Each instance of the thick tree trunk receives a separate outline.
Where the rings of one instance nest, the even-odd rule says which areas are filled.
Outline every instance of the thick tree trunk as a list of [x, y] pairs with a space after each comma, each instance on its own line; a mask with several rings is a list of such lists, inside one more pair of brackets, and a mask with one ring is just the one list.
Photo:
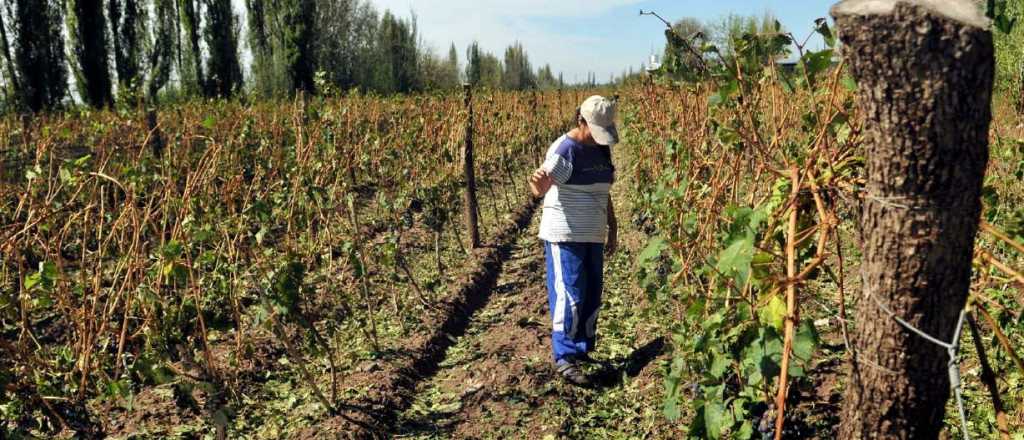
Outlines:
[[863, 294], [858, 304], [853, 363], [841, 414], [840, 438], [935, 439], [939, 435], [950, 390], [947, 350], [903, 328], [882, 306], [919, 329], [943, 341], [951, 341], [969, 289], [973, 245], [981, 209], [980, 194], [988, 157], [988, 138], [994, 66], [992, 37], [972, 0], [846, 0], [832, 8], [852, 71], [859, 84], [859, 102], [864, 118], [867, 177], [861, 223], [863, 238]]

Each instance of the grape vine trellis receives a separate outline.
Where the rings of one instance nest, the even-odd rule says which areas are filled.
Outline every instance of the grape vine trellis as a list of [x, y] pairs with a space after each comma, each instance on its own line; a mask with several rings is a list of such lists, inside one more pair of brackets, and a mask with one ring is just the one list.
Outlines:
[[[431, 310], [472, 258], [458, 225], [462, 183], [461, 153], [466, 119], [462, 96], [430, 95], [388, 98], [356, 95], [243, 105], [236, 102], [193, 103], [159, 110], [159, 122], [147, 127], [145, 112], [105, 112], [0, 119], [3, 172], [0, 177], [0, 390], [4, 419], [21, 426], [41, 414], [39, 433], [80, 422], [82, 404], [91, 399], [127, 402], [146, 386], [191, 382], [222, 385], [222, 400], [237, 399], [248, 374], [285, 354], [310, 392], [330, 412], [340, 399], [339, 383], [353, 363], [391, 349], [397, 338], [415, 332], [421, 310]], [[536, 159], [535, 144], [565, 128], [562, 93], [484, 92], [474, 101], [477, 184], [486, 200], [481, 205], [482, 236], [491, 240], [526, 199], [523, 176]]]
[[[770, 433], [779, 436], [802, 435], [786, 415], [791, 382], [805, 380], [820, 346], [819, 328], [838, 325], [843, 344], [849, 347], [847, 307], [848, 256], [843, 253], [856, 239], [856, 222], [863, 193], [861, 134], [853, 93], [857, 88], [834, 53], [835, 35], [823, 18], [814, 26], [828, 47], [818, 51], [805, 51], [806, 42], [782, 31], [744, 35], [734, 44], [736, 53], [722, 53], [713, 45], [665, 31], [671, 51], [657, 76], [635, 92], [626, 116], [626, 143], [634, 150], [633, 189], [642, 196], [633, 222], [654, 235], [639, 259], [639, 279], [658, 310], [677, 316], [676, 353], [666, 380], [665, 414], [671, 418], [690, 417], [690, 436], [706, 438], [750, 438]], [[1015, 271], [979, 247], [978, 265], [1014, 276]], [[798, 63], [791, 70], [775, 63], [793, 44], [797, 49]], [[829, 320], [803, 319], [801, 309], [818, 308]], [[972, 307], [987, 314], [980, 302], [999, 303], [978, 292]], [[986, 230], [1001, 243], [1017, 243], [994, 227]], [[685, 63], [695, 51], [707, 62], [695, 67]], [[999, 348], [1017, 358], [1009, 341], [1002, 336]], [[835, 298], [820, 298], [826, 291], [835, 291]], [[869, 367], [871, 359], [858, 358]]]

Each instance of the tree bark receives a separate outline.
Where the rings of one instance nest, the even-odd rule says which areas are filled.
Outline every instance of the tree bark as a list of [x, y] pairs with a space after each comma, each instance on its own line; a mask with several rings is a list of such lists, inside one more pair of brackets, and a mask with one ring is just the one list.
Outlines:
[[106, 31], [106, 20], [103, 10], [103, 0], [67, 0], [66, 5], [67, 39], [71, 47], [71, 61], [81, 100], [94, 108], [109, 107], [113, 105], [112, 84], [108, 63], [109, 53]]
[[0, 9], [0, 53], [3, 57], [3, 64], [11, 86], [9, 92], [16, 97], [20, 94], [18, 79], [15, 72], [15, 65], [11, 54], [10, 43], [8, 38], [4, 21], [4, 14], [10, 10], [9, 4], [5, 9]]
[[972, 0], [958, 0], [922, 5], [900, 0], [846, 0], [832, 8], [852, 73], [858, 83], [858, 101], [863, 114], [867, 181], [862, 209], [863, 293], [858, 305], [851, 376], [845, 391], [841, 415], [840, 438], [935, 439], [939, 435], [950, 390], [947, 350], [903, 328], [881, 305], [924, 332], [940, 340], [950, 342], [969, 290], [973, 246], [981, 210], [980, 194], [987, 161], [994, 64], [993, 42], [984, 18], [969, 6]]

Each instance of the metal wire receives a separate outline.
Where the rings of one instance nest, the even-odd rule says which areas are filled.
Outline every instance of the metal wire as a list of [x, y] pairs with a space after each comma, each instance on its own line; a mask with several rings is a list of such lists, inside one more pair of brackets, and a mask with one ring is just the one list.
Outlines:
[[929, 341], [946, 349], [949, 357], [948, 370], [950, 385], [956, 397], [962, 432], [964, 440], [970, 440], [970, 435], [967, 428], [967, 420], [962, 395], [962, 385], [959, 367], [959, 357], [958, 352], [960, 337], [967, 314], [966, 308], [961, 310], [952, 342], [947, 343], [938, 339], [915, 327], [900, 317], [873, 295], [870, 292], [867, 296], [884, 312], [903, 327]]

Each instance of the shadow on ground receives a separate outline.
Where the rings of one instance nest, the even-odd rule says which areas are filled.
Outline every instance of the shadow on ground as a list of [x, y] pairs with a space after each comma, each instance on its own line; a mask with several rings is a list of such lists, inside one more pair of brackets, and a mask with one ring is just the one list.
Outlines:
[[600, 370], [593, 375], [594, 388], [599, 390], [619, 386], [627, 377], [632, 378], [637, 376], [651, 362], [663, 353], [665, 346], [665, 337], [659, 337], [650, 341], [641, 347], [633, 351], [628, 357], [600, 362]]

